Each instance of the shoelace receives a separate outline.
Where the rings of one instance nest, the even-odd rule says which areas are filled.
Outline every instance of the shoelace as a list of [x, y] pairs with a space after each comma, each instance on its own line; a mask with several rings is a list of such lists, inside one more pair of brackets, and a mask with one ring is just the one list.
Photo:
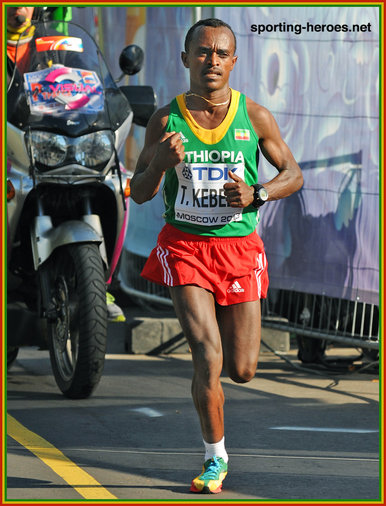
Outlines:
[[218, 472], [221, 465], [217, 459], [217, 457], [213, 457], [204, 474], [208, 479], [213, 479], [218, 478]]

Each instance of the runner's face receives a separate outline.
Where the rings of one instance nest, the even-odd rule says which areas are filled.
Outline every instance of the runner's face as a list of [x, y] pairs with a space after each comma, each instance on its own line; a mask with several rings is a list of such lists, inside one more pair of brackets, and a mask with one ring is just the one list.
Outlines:
[[[7, 24], [12, 28], [19, 28], [27, 23], [27, 20], [31, 20], [34, 11], [34, 7], [16, 6], [18, 7], [7, 7]], [[27, 18], [25, 22], [21, 24], [17, 22], [16, 18], [21, 15]]]
[[228, 86], [229, 76], [238, 57], [234, 55], [234, 39], [231, 31], [225, 27], [218, 27], [218, 28], [202, 26], [197, 28], [193, 34], [188, 53], [182, 53], [182, 59], [185, 67], [190, 69], [190, 73], [191, 89], [204, 89], [210, 91], [219, 90]]

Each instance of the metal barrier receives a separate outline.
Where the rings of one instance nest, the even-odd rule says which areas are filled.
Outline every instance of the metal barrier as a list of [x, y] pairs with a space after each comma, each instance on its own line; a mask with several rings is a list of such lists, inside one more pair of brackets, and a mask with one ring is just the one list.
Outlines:
[[[379, 350], [379, 310], [378, 306], [357, 301], [352, 301], [315, 294], [309, 294], [291, 291], [270, 289], [267, 297], [262, 304], [262, 317], [263, 325], [292, 332], [299, 336], [303, 336], [337, 342], [360, 348]], [[274, 316], [279, 316], [289, 321], [284, 323], [270, 318]]]
[[[312, 294], [276, 289], [270, 289], [267, 298], [262, 301], [262, 323], [264, 327], [288, 331], [296, 335], [334, 342], [364, 349], [379, 350], [379, 307], [372, 304], [329, 297], [324, 295]], [[172, 304], [167, 288], [141, 278], [140, 273], [147, 259], [124, 250], [119, 275], [120, 288], [130, 296], [142, 299], [153, 303], [171, 306]]]

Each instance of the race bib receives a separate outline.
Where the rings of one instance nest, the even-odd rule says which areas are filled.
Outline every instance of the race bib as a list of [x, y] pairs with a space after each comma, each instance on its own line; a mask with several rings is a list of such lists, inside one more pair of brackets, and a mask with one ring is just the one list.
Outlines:
[[244, 172], [245, 168], [244, 163], [235, 164], [225, 163], [190, 163], [182, 162], [175, 167], [178, 180], [178, 191], [175, 204], [175, 220], [183, 222], [194, 223], [206, 226], [220, 226], [232, 222], [242, 220], [242, 208], [236, 208], [228, 206], [224, 193], [223, 184], [234, 181], [229, 177], [228, 172], [231, 171], [244, 180]]

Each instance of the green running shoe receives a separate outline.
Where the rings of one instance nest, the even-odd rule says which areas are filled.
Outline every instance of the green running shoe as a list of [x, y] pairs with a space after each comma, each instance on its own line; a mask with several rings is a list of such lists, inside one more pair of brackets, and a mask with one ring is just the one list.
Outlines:
[[212, 459], [208, 459], [204, 464], [202, 473], [192, 480], [190, 491], [198, 493], [220, 493], [222, 488], [222, 483], [227, 474], [228, 466], [222, 458], [214, 457]]

